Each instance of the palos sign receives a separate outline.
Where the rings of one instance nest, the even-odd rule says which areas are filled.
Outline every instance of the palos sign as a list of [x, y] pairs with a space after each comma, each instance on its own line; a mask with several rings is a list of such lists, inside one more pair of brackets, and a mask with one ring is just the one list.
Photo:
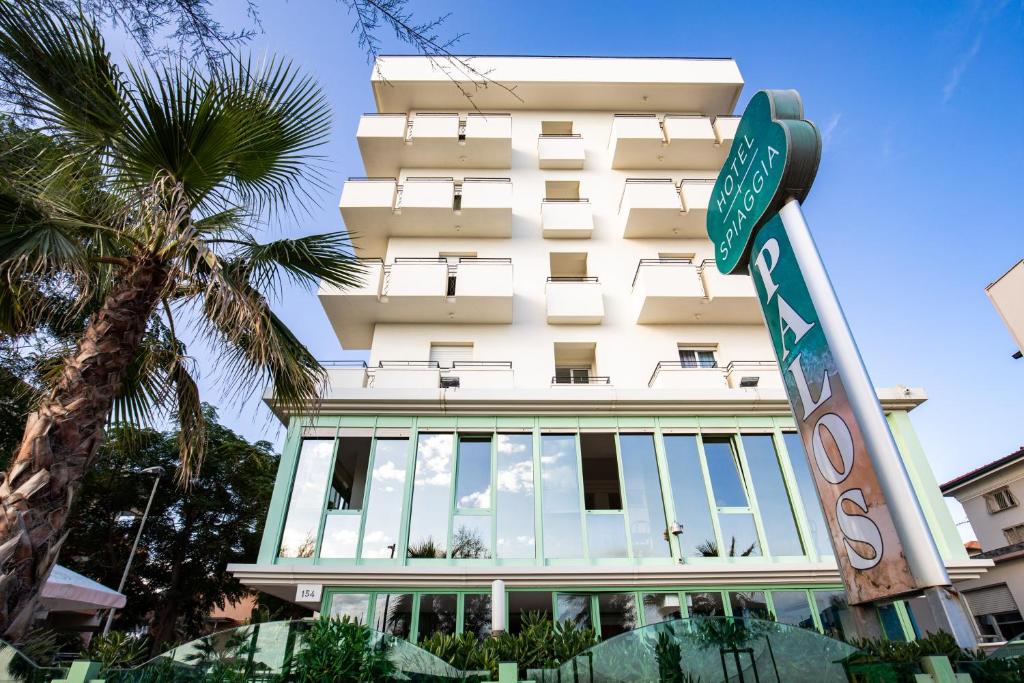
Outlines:
[[828, 524], [834, 549], [851, 604], [879, 601], [950, 583], [866, 372], [801, 213], [799, 203], [806, 197], [817, 170], [821, 150], [820, 135], [812, 123], [803, 119], [802, 103], [796, 91], [760, 91], [753, 97], [742, 118], [729, 155], [714, 187], [706, 229], [715, 246], [717, 266], [722, 273], [750, 273], [753, 279]]

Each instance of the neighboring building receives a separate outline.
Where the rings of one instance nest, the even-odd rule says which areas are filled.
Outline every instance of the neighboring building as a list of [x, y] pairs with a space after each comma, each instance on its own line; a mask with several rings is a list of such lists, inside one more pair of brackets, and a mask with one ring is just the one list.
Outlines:
[[[522, 610], [535, 610], [594, 626], [604, 636], [671, 617], [707, 614], [773, 614], [781, 621], [837, 632], [847, 627], [845, 599], [811, 478], [749, 277], [719, 275], [704, 227], [710, 192], [738, 125], [733, 112], [744, 82], [731, 59], [488, 57], [471, 62], [492, 81], [479, 89], [457, 65], [443, 68], [422, 57], [384, 57], [374, 69], [373, 90], [380, 113], [362, 115], [356, 134], [368, 177], [348, 179], [341, 193], [340, 211], [369, 270], [364, 286], [346, 292], [322, 287], [319, 296], [343, 348], [369, 350], [369, 363], [328, 364], [330, 383], [320, 407], [276, 406], [288, 434], [257, 563], [230, 568], [245, 584], [334, 615], [347, 614], [414, 640], [436, 630], [488, 632], [492, 580], [505, 580], [509, 630], [517, 630]], [[986, 564], [968, 560], [907, 414], [926, 399], [922, 391], [899, 387], [878, 392], [938, 545], [954, 578], [978, 577]], [[879, 612], [888, 635], [901, 639], [915, 630], [906, 603], [896, 603]]]
[[1002, 276], [986, 287], [986, 293], [1008, 329], [1018, 348], [1014, 358], [1021, 358], [1024, 350], [1024, 260], [1021, 260]]
[[944, 494], [955, 497], [963, 507], [980, 543], [980, 553], [971, 555], [976, 559], [986, 559], [994, 562], [994, 566], [982, 578], [963, 582], [958, 586], [964, 594], [985, 639], [989, 641], [1004, 641], [1024, 633], [1024, 504], [1024, 447], [1017, 451], [943, 484], [941, 488]]

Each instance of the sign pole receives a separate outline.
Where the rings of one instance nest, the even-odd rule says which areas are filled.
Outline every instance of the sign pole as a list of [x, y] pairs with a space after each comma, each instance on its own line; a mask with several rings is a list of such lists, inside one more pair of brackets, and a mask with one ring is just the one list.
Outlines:
[[847, 398], [862, 435], [912, 574], [920, 585], [927, 586], [925, 593], [929, 608], [937, 623], [948, 629], [962, 647], [977, 647], [977, 640], [970, 616], [964, 613], [962, 604], [947, 587], [951, 582], [878, 400], [877, 395], [803, 215], [799, 202], [793, 198], [785, 203], [778, 213], [798, 264], [834, 362], [847, 392]]

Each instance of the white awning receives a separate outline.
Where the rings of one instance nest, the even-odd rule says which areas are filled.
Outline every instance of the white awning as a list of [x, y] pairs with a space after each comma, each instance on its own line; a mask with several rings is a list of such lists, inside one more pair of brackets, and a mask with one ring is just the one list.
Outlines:
[[87, 613], [110, 608], [122, 608], [126, 603], [126, 596], [84, 576], [59, 565], [55, 565], [41, 592], [43, 607], [52, 612], [83, 612]]

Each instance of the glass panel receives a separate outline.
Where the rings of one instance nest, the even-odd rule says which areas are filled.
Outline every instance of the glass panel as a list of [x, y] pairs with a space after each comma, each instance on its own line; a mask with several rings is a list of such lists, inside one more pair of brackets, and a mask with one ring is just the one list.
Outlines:
[[882, 605], [877, 608], [878, 615], [886, 638], [893, 641], [906, 641], [906, 636], [903, 627], [900, 621], [897, 608], [895, 604], [890, 604], [886, 605]]
[[413, 594], [377, 594], [375, 602], [373, 628], [379, 631], [389, 633], [397, 637], [408, 639], [410, 635], [413, 610]]
[[600, 621], [600, 635], [602, 639], [607, 639], [638, 627], [637, 618], [636, 601], [633, 593], [599, 593], [598, 598]]
[[686, 600], [689, 617], [716, 616], [724, 616], [725, 614], [721, 592], [697, 592], [695, 593], [686, 593]]
[[620, 513], [587, 513], [587, 533], [591, 558], [623, 558], [628, 557], [626, 542], [624, 516]]
[[497, 438], [497, 538], [496, 554], [500, 558], [535, 558], [535, 527], [534, 504], [533, 436], [529, 434], [499, 434]]
[[765, 619], [770, 618], [764, 591], [743, 591], [741, 592], [730, 592], [729, 595], [730, 604], [733, 616], [746, 618]]
[[799, 434], [794, 432], [787, 432], [782, 435], [788, 453], [815, 547], [819, 555], [823, 557], [833, 557], [833, 552], [829, 532], [819, 499], [808, 460]]
[[613, 433], [586, 433], [580, 435], [581, 464], [583, 481], [585, 510], [622, 510], [622, 499], [614, 437]]
[[367, 615], [369, 603], [369, 594], [336, 594], [332, 596], [329, 616], [333, 618], [340, 618], [346, 616], [363, 624], [367, 623]]
[[491, 443], [489, 439], [474, 438], [460, 438], [459, 443], [456, 489], [456, 503], [458, 508], [485, 509], [490, 507], [491, 487]]
[[634, 557], [668, 557], [671, 553], [668, 537], [668, 531], [652, 434], [623, 435], [619, 437], [623, 475], [630, 528], [630, 537]]
[[642, 597], [645, 624], [653, 624], [668, 620], [682, 618], [678, 593], [644, 593]]
[[456, 626], [457, 598], [456, 594], [422, 594], [420, 598], [418, 632], [417, 637], [421, 640], [437, 632], [454, 635]]
[[708, 545], [717, 547], [704, 478], [700, 464], [696, 438], [692, 435], [666, 435], [664, 438], [665, 450], [671, 483], [673, 500], [678, 522], [683, 526], [683, 534], [678, 537], [682, 554], [686, 556], [704, 556]]
[[490, 635], [492, 623], [491, 604], [491, 596], [487, 594], [466, 594], [464, 598], [464, 610], [463, 631], [473, 633], [480, 639], [485, 639]]
[[363, 504], [371, 441], [369, 437], [344, 437], [338, 438], [338, 447], [328, 500], [327, 509], [332, 510], [361, 510]]
[[356, 558], [361, 514], [329, 514], [326, 518], [320, 553], [320, 558]]
[[334, 446], [334, 439], [308, 439], [302, 441], [293, 485], [279, 552], [280, 557], [312, 557], [315, 549], [324, 497], [326, 492], [329, 469]]
[[550, 620], [552, 616], [552, 594], [548, 592], [533, 592], [513, 591], [507, 593], [508, 609], [508, 629], [510, 633], [515, 634], [520, 632], [524, 614], [537, 613]]
[[824, 634], [837, 639], [843, 639], [846, 634], [853, 636], [856, 632], [845, 593], [841, 590], [835, 591], [815, 591], [814, 596], [816, 605], [820, 618]]
[[471, 515], [457, 515], [453, 519], [452, 557], [464, 559], [489, 559], [491, 555], [491, 516]]
[[454, 444], [454, 434], [419, 434], [418, 439], [414, 486], [411, 507], [408, 558], [442, 558], [446, 556], [448, 545], [449, 510], [451, 497], [451, 480]]
[[724, 546], [718, 556], [735, 557], [761, 556], [761, 551], [757, 536], [755, 522], [752, 514], [719, 514], [719, 520]]
[[812, 612], [807, 595], [804, 591], [772, 591], [772, 598], [777, 622], [809, 629], [815, 628]]
[[541, 437], [542, 452], [541, 463], [544, 555], [549, 558], [583, 558], [577, 452], [575, 436], [570, 434], [546, 434]]
[[704, 445], [705, 456], [716, 502], [719, 507], [748, 507], [748, 502], [739, 467], [739, 462], [734, 451], [731, 439], [720, 439], [704, 438]]
[[758, 502], [758, 506], [769, 552], [776, 556], [798, 556], [804, 554], [788, 493], [784, 483], [772, 435], [744, 435], [742, 437], [746, 460]]
[[407, 470], [408, 439], [395, 439], [393, 440], [377, 440], [362, 542], [361, 557], [366, 558], [391, 558], [395, 556], [402, 515], [402, 506]]
[[572, 623], [578, 628], [592, 628], [591, 605], [590, 595], [584, 594], [578, 594], [556, 593], [556, 620], [565, 623]]

